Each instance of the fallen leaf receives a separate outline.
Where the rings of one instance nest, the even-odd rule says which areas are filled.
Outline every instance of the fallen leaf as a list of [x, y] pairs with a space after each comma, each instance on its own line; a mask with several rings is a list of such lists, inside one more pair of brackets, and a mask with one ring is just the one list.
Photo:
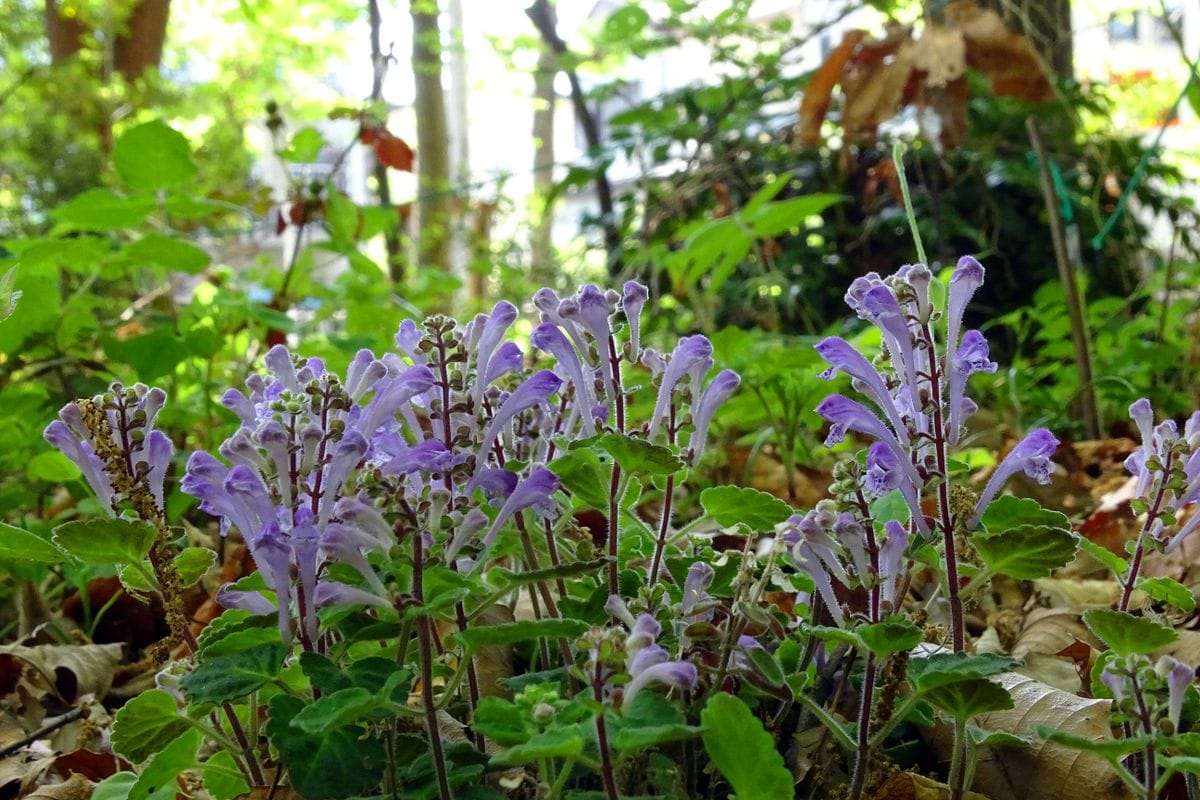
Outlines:
[[26, 796], [26, 800], [90, 800], [95, 785], [81, 774], [74, 774], [63, 783], [41, 786]]
[[51, 693], [68, 705], [84, 694], [92, 694], [101, 699], [107, 694], [113, 683], [115, 669], [122, 663], [124, 646], [120, 644], [90, 644], [86, 645], [42, 645], [34, 647], [11, 645], [0, 647], [0, 686], [7, 687], [14, 682], [14, 672], [23, 679], [34, 683], [38, 689]]
[[[894, 772], [874, 793], [875, 800], [945, 800], [950, 797], [949, 787], [928, 777], [907, 772]], [[973, 791], [967, 791], [962, 795], [965, 800], [992, 800]]]
[[855, 50], [866, 35], [863, 30], [851, 30], [845, 34], [842, 41], [829, 55], [824, 62], [813, 74], [801, 100], [798, 121], [792, 143], [796, 148], [812, 149], [821, 143], [820, 129], [828, 111], [833, 90], [842, 76], [846, 66]]

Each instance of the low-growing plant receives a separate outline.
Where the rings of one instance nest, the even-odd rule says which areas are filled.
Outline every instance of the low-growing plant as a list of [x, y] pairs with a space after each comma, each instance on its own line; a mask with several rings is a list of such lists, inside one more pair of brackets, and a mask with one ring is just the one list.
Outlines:
[[[845, 298], [860, 317], [879, 329], [882, 346], [868, 356], [838, 336], [815, 345], [831, 376], [845, 372], [857, 397], [832, 393], [815, 407], [829, 427], [826, 444], [847, 454], [834, 470], [829, 499], [806, 512], [749, 487], [713, 486], [699, 493], [700, 514], [687, 520], [675, 503], [704, 455], [713, 413], [738, 389], [740, 377], [728, 369], [713, 376], [712, 344], [703, 336], [683, 336], [669, 354], [641, 346], [645, 286], [630, 281], [620, 293], [588, 285], [569, 297], [538, 291], [528, 354], [510, 337], [521, 311], [506, 301], [464, 324], [445, 316], [401, 323], [392, 353], [358, 352], [343, 377], [278, 345], [265, 356], [265, 370], [221, 398], [240, 424], [217, 451], [191, 453], [180, 485], [227, 534], [243, 537], [258, 569], [217, 592], [225, 612], [195, 637], [180, 607], [181, 590], [213, 564], [213, 552], [180, 544], [162, 509], [172, 443], [154, 427], [166, 394], [144, 386], [122, 387], [65, 406], [45, 437], [76, 464], [109, 517], [60, 524], [51, 542], [12, 528], [33, 560], [120, 564], [127, 591], [161, 597], [172, 634], [148, 654], [164, 664], [157, 688], [134, 698], [117, 713], [112, 748], [137, 768], [105, 781], [141, 799], [180, 771], [195, 771], [213, 797], [232, 798], [254, 786], [287, 783], [300, 797], [494, 797], [515, 790], [547, 797], [626, 796], [791, 798], [795, 779], [783, 760], [795, 733], [821, 725], [844, 751], [843, 765], [811, 781], [810, 792], [862, 798], [883, 779], [872, 766], [912, 727], [939, 716], [953, 733], [945, 791], [958, 799], [970, 785], [980, 748], [1023, 741], [971, 723], [983, 714], [1012, 707], [1012, 696], [995, 677], [1019, 665], [1013, 657], [969, 651], [964, 608], [995, 575], [1039, 579], [1074, 559], [1078, 542], [1065, 515], [1000, 492], [1016, 472], [1047, 482], [1058, 440], [1045, 428], [1032, 431], [1001, 459], [978, 494], [954, 452], [975, 409], [967, 389], [971, 374], [995, 372], [983, 335], [962, 325], [963, 310], [985, 278], [981, 264], [962, 258], [944, 290], [921, 264], [855, 280]], [[1172, 772], [1191, 770], [1190, 716], [1179, 714], [1183, 670], [1168, 661], [1153, 681], [1140, 657], [1174, 635], [1172, 629], [1128, 613], [1090, 611], [1086, 621], [1112, 649], [1102, 675], [1133, 727], [1112, 754], [1119, 775], [1150, 800]], [[1153, 426], [1148, 404], [1134, 404], [1147, 443], [1129, 462], [1150, 505], [1137, 552], [1170, 538], [1179, 508], [1195, 494], [1195, 431]], [[1169, 582], [1138, 582], [1137, 556], [1121, 577], [1155, 596], [1177, 596]], [[871, 441], [865, 452], [835, 447], [850, 434]], [[1121, 756], [1143, 750], [1141, 765], [1123, 766]]]

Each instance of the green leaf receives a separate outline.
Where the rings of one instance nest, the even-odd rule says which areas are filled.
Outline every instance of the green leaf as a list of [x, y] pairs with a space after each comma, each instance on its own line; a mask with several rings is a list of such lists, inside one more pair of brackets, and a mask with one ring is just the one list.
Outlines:
[[186, 697], [193, 703], [219, 703], [244, 697], [272, 680], [278, 673], [289, 648], [282, 644], [267, 644], [227, 655], [213, 658], [198, 665], [180, 684]]
[[51, 216], [60, 224], [82, 229], [102, 231], [118, 230], [132, 228], [142, 223], [155, 209], [155, 199], [149, 196], [121, 197], [104, 188], [94, 188], [81, 193], [52, 211]]
[[510, 746], [527, 741], [531, 734], [526, 719], [526, 713], [512, 702], [501, 697], [490, 696], [481, 698], [477, 706], [472, 724], [473, 730], [503, 746]]
[[335, 729], [322, 736], [310, 735], [291, 725], [291, 721], [303, 710], [305, 703], [301, 699], [281, 694], [271, 698], [268, 707], [268, 720], [263, 730], [287, 767], [292, 787], [304, 800], [329, 800], [366, 793], [377, 786], [385, 756], [381, 740], [366, 735], [366, 729], [361, 726], [346, 726]]
[[1188, 614], [1196, 609], [1196, 601], [1194, 595], [1187, 587], [1177, 581], [1164, 577], [1156, 577], [1154, 578], [1138, 578], [1134, 586], [1143, 591], [1153, 599], [1169, 604]]
[[154, 755], [140, 773], [138, 779], [131, 788], [128, 796], [129, 800], [146, 800], [166, 787], [170, 787], [173, 792], [177, 789], [176, 780], [180, 773], [195, 766], [198, 762], [196, 757], [201, 737], [200, 731], [189, 728]]
[[1014, 703], [1007, 689], [985, 678], [978, 678], [956, 682], [936, 688], [927, 692], [924, 698], [957, 720], [963, 721], [978, 714], [1014, 708]]
[[639, 753], [649, 748], [672, 742], [693, 738], [703, 731], [703, 727], [687, 725], [683, 713], [662, 695], [650, 691], [637, 694], [632, 702], [626, 704], [619, 719], [614, 719], [610, 725], [612, 746], [618, 750]]
[[784, 200], [768, 203], [749, 214], [743, 214], [743, 218], [750, 228], [755, 237], [760, 238], [778, 236], [794, 228], [802, 228], [808, 217], [819, 214], [842, 201], [843, 197], [839, 195], [823, 193], [814, 193]]
[[1055, 529], [1070, 530], [1070, 522], [1065, 514], [1043, 508], [1035, 500], [1009, 495], [1005, 495], [989, 503], [981, 519], [981, 523], [989, 533], [996, 534], [1027, 525]]
[[[131, 772], [118, 772], [105, 779], [96, 785], [91, 796], [93, 800], [126, 800], [132, 787], [137, 781], [137, 775]], [[175, 793], [172, 792], [172, 799]]]
[[1107, 567], [1119, 579], [1126, 575], [1129, 568], [1128, 562], [1115, 553], [1081, 535], [1078, 542], [1079, 548]]
[[161, 234], [148, 234], [124, 248], [123, 255], [138, 265], [150, 265], [157, 266], [169, 271], [197, 274], [205, 269], [211, 261], [211, 256], [205, 251], [187, 242]]
[[543, 619], [541, 620], [528, 620], [483, 627], [473, 627], [453, 635], [469, 651], [474, 651], [481, 647], [500, 646], [541, 638], [574, 638], [585, 632], [589, 626], [580, 620], [568, 619]]
[[1152, 740], [1148, 736], [1139, 736], [1117, 739], [1110, 738], [1097, 740], [1072, 734], [1043, 725], [1036, 725], [1034, 731], [1043, 740], [1063, 745], [1072, 749], [1095, 753], [1111, 761], [1116, 760], [1141, 749]]
[[970, 543], [986, 567], [993, 572], [1024, 580], [1031, 580], [1048, 577], [1052, 571], [1071, 562], [1075, 557], [1078, 538], [1067, 530], [1030, 525], [1022, 525], [996, 534], [976, 535], [970, 538]]
[[112, 157], [113, 163], [123, 182], [131, 188], [146, 191], [154, 191], [182, 186], [196, 176], [197, 168], [192, 158], [190, 145], [183, 134], [173, 129], [161, 121], [155, 120], [126, 130], [117, 140], [113, 148]]
[[1008, 657], [992, 654], [939, 653], [923, 658], [910, 658], [907, 665], [907, 676], [910, 683], [917, 692], [926, 692], [961, 681], [968, 681], [1010, 671], [1020, 664], [1018, 660]]
[[183, 340], [171, 326], [162, 326], [145, 334], [122, 340], [111, 337], [103, 337], [104, 349], [111, 358], [134, 367], [141, 379], [148, 381], [171, 374], [179, 363], [189, 357], [189, 351]]
[[372, 693], [361, 687], [350, 687], [324, 696], [308, 705], [293, 718], [291, 724], [309, 734], [322, 735], [335, 728], [358, 721], [379, 707], [379, 701]]
[[214, 551], [204, 547], [187, 547], [174, 557], [173, 562], [183, 587], [189, 586], [200, 580], [215, 564], [217, 555]]
[[782, 687], [786, 682], [786, 677], [776, 658], [764, 648], [756, 647], [745, 648], [744, 653], [755, 669], [757, 673], [773, 687]]
[[1148, 619], [1119, 611], [1106, 609], [1091, 609], [1083, 613], [1083, 620], [1092, 632], [1118, 654], [1123, 656], [1150, 653], [1177, 640], [1179, 635], [1172, 629]]
[[0, 559], [18, 559], [46, 563], [60, 563], [66, 560], [67, 555], [52, 543], [28, 531], [0, 522]]
[[730, 694], [719, 692], [711, 697], [701, 713], [701, 721], [704, 728], [703, 739], [708, 756], [729, 782], [734, 792], [740, 797], [762, 800], [791, 800], [793, 796], [793, 783], [791, 774], [785, 766], [772, 738], [741, 700]]
[[867, 648], [877, 656], [885, 657], [894, 653], [908, 651], [924, 640], [924, 632], [905, 617], [894, 616], [877, 623], [859, 626], [855, 631]]
[[189, 727], [187, 720], [180, 716], [175, 697], [157, 688], [134, 695], [117, 713], [112, 728], [112, 750], [135, 764], [145, 760]]
[[14, 312], [23, 292], [15, 289], [15, 283], [17, 272], [17, 266], [12, 266], [0, 276], [0, 323], [9, 318]]
[[250, 788], [244, 779], [240, 777], [239, 768], [230, 753], [225, 750], [221, 750], [216, 753], [203, 764], [203, 781], [204, 787], [215, 800], [231, 800], [250, 791]]
[[305, 127], [295, 133], [292, 137], [288, 146], [279, 153], [280, 157], [286, 160], [298, 163], [311, 163], [315, 161], [326, 144], [324, 136], [313, 127]]
[[1027, 747], [1034, 743], [1031, 738], [1006, 732], [987, 730], [972, 724], [967, 724], [966, 730], [968, 737], [975, 746], [1008, 747]]
[[573, 562], [554, 567], [517, 573], [502, 567], [493, 568], [488, 574], [489, 579], [499, 588], [522, 586], [558, 579], [588, 574], [598, 574], [612, 560], [606, 556], [595, 560]]
[[155, 528], [146, 522], [115, 518], [96, 518], [65, 523], [56, 527], [53, 534], [54, 543], [74, 557], [87, 563], [108, 564], [139, 563], [149, 552], [157, 537]]
[[700, 501], [707, 514], [724, 527], [732, 527], [738, 524], [743, 524], [753, 531], [761, 532], [774, 530], [775, 526], [785, 521], [794, 513], [792, 508], [785, 502], [765, 492], [750, 488], [730, 486], [717, 486], [705, 489], [701, 494]]
[[636, 475], [671, 475], [684, 467], [683, 462], [667, 447], [650, 443], [644, 440], [617, 433], [607, 433], [596, 438], [596, 445], [610, 454], [626, 473]]
[[572, 449], [553, 460], [547, 467], [558, 476], [564, 488], [571, 493], [576, 508], [608, 509], [608, 479], [605, 474], [607, 470], [594, 451], [586, 448]]
[[64, 483], [78, 479], [82, 474], [78, 467], [68, 458], [57, 450], [50, 450], [39, 453], [28, 461], [25, 468], [26, 476], [32, 480], [39, 480], [51, 483]]
[[490, 763], [496, 766], [509, 766], [530, 763], [537, 763], [547, 759], [576, 759], [582, 754], [585, 740], [582, 729], [577, 723], [552, 727], [545, 731], [533, 735], [526, 742], [512, 746], [494, 755]]
[[1194, 756], [1170, 756], [1159, 754], [1156, 757], [1156, 762], [1160, 768], [1165, 767], [1175, 772], [1182, 772], [1200, 776], [1200, 757]]

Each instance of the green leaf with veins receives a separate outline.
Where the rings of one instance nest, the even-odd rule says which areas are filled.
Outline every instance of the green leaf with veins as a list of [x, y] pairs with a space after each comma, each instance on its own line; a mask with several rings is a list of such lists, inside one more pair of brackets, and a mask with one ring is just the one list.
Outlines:
[[907, 676], [910, 683], [916, 691], [923, 693], [958, 682], [978, 679], [1009, 671], [1021, 663], [1017, 660], [1009, 657], [986, 653], [982, 654], [948, 653], [939, 653], [923, 658], [910, 658], [907, 665]]
[[112, 750], [133, 763], [141, 763], [162, 747], [164, 743], [170, 741], [189, 727], [188, 721], [180, 716], [175, 697], [157, 688], [134, 695], [117, 713], [112, 726]]
[[126, 130], [115, 142], [112, 153], [112, 161], [123, 182], [131, 188], [146, 191], [174, 188], [188, 182], [196, 176], [198, 169], [192, 158], [190, 145], [184, 135], [157, 119]]
[[633, 475], [671, 475], [685, 467], [683, 463], [668, 447], [651, 443], [645, 440], [618, 433], [606, 433], [596, 438], [595, 444], [610, 455], [620, 466], [625, 473]]
[[991, 535], [1001, 533], [1026, 525], [1061, 530], [1071, 530], [1070, 522], [1067, 516], [1061, 512], [1045, 509], [1032, 499], [1005, 495], [990, 502], [981, 519], [981, 523]]
[[1135, 588], [1140, 589], [1155, 600], [1171, 605], [1188, 614], [1196, 610], [1196, 598], [1184, 584], [1166, 577], [1143, 578], [1136, 579]]
[[970, 538], [970, 543], [981, 560], [990, 571], [1023, 580], [1033, 580], [1048, 577], [1054, 570], [1071, 562], [1075, 557], [1078, 538], [1068, 530], [1030, 525], [1022, 525], [996, 534], [975, 535]]
[[86, 563], [105, 564], [123, 564], [140, 562], [149, 552], [157, 537], [155, 528], [144, 521], [119, 518], [97, 518], [69, 522], [54, 528], [53, 539], [55, 544], [74, 557]]
[[590, 627], [582, 621], [571, 619], [549, 619], [529, 620], [483, 627], [469, 628], [454, 634], [453, 638], [457, 639], [470, 652], [482, 647], [507, 645], [542, 638], [564, 638], [571, 639], [584, 633]]
[[141, 771], [137, 780], [129, 791], [128, 800], [147, 800], [167, 786], [177, 790], [177, 779], [180, 773], [197, 765], [197, 753], [201, 739], [201, 732], [193, 728], [185, 731], [155, 754]]
[[1036, 725], [1034, 731], [1041, 739], [1077, 750], [1081, 750], [1095, 753], [1109, 760], [1114, 761], [1142, 749], [1151, 741], [1151, 737], [1140, 736], [1117, 739], [1093, 739], [1072, 734], [1043, 725]]
[[979, 714], [1013, 708], [1014, 704], [1011, 696], [1007, 689], [985, 678], [978, 678], [954, 682], [928, 691], [923, 695], [928, 701], [957, 720], [963, 721]]
[[767, 493], [751, 488], [728, 486], [709, 487], [700, 493], [700, 501], [706, 513], [724, 527], [732, 527], [738, 524], [746, 525], [751, 531], [772, 531], [779, 524], [786, 521], [795, 512], [787, 503]]
[[494, 755], [490, 763], [496, 766], [510, 766], [531, 763], [538, 763], [547, 759], [574, 759], [579, 757], [583, 751], [585, 740], [582, 728], [578, 723], [567, 725], [557, 725], [531, 736], [524, 742], [508, 748]]
[[923, 631], [906, 618], [898, 616], [892, 616], [878, 623], [859, 626], [855, 632], [869, 650], [879, 657], [885, 657], [895, 653], [910, 650], [925, 639]]
[[735, 696], [723, 692], [712, 695], [701, 713], [701, 721], [704, 728], [703, 739], [707, 754], [738, 796], [758, 800], [792, 800], [794, 795], [792, 777], [775, 745], [774, 740], [746, 705]]
[[28, 531], [0, 522], [0, 559], [18, 559], [44, 563], [60, 563], [68, 559], [67, 554], [53, 543]]
[[1150, 653], [1177, 640], [1179, 635], [1175, 630], [1145, 618], [1134, 616], [1125, 612], [1107, 609], [1091, 609], [1083, 613], [1083, 620], [1091, 631], [1120, 656]]
[[186, 697], [193, 703], [219, 703], [244, 697], [271, 681], [278, 674], [289, 647], [280, 643], [272, 643], [209, 659], [198, 665], [180, 684]]
[[378, 785], [386, 758], [380, 739], [367, 735], [366, 727], [355, 725], [338, 727], [320, 736], [311, 735], [290, 724], [305, 707], [304, 700], [286, 695], [275, 695], [268, 703], [268, 717], [264, 732], [286, 767], [293, 789], [307, 800], [331, 800], [366, 793]]

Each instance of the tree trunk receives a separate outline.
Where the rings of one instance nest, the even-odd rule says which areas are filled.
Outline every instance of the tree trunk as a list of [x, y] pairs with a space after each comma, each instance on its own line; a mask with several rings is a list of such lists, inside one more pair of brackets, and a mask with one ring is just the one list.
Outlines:
[[416, 91], [415, 104], [417, 137], [418, 203], [417, 242], [418, 266], [449, 270], [451, 265], [450, 252], [451, 198], [449, 175], [449, 148], [442, 73], [439, 13], [436, 0], [412, 0], [410, 5], [413, 24], [413, 47], [412, 60]]
[[1059, 80], [1073, 77], [1073, 32], [1071, 20], [1071, 0], [979, 0], [981, 6], [991, 8], [998, 12], [1010, 28], [1025, 35], [1045, 62], [1053, 79]]
[[[368, 15], [373, 73], [370, 100], [374, 108], [383, 101], [383, 85], [389, 63], [389, 55], [384, 54], [381, 41], [382, 18], [377, 0], [368, 0]], [[398, 218], [396, 224], [390, 229], [384, 232], [388, 274], [392, 283], [398, 283], [403, 280], [405, 272], [405, 260], [402, 242], [403, 220]], [[372, 172], [377, 185], [377, 196], [381, 205], [387, 206], [392, 203], [388, 167], [376, 158]]]
[[[554, 121], [556, 98], [554, 84], [557, 71], [557, 59], [550, 47], [544, 44], [534, 75], [534, 90], [535, 108], [533, 122], [534, 153], [533, 178], [534, 196], [531, 211], [536, 221], [531, 233], [531, 271], [536, 283], [548, 282], [555, 272], [552, 245], [553, 205], [550, 195], [554, 182]], [[547, 3], [551, 24], [557, 23], [553, 4]]]
[[[114, 43], [110, 59], [105, 59], [104, 63], [111, 66], [111, 70], [119, 73], [128, 81], [135, 81], [149, 68], [159, 66], [164, 46], [169, 12], [170, 0], [140, 0], [132, 9], [126, 18], [117, 22], [115, 36], [107, 37]], [[78, 53], [84, 46], [84, 36], [89, 30], [86, 24], [76, 16], [64, 17], [58, 0], [44, 0], [44, 22], [52, 63], [58, 63]], [[103, 78], [107, 79], [109, 70], [107, 66]]]

